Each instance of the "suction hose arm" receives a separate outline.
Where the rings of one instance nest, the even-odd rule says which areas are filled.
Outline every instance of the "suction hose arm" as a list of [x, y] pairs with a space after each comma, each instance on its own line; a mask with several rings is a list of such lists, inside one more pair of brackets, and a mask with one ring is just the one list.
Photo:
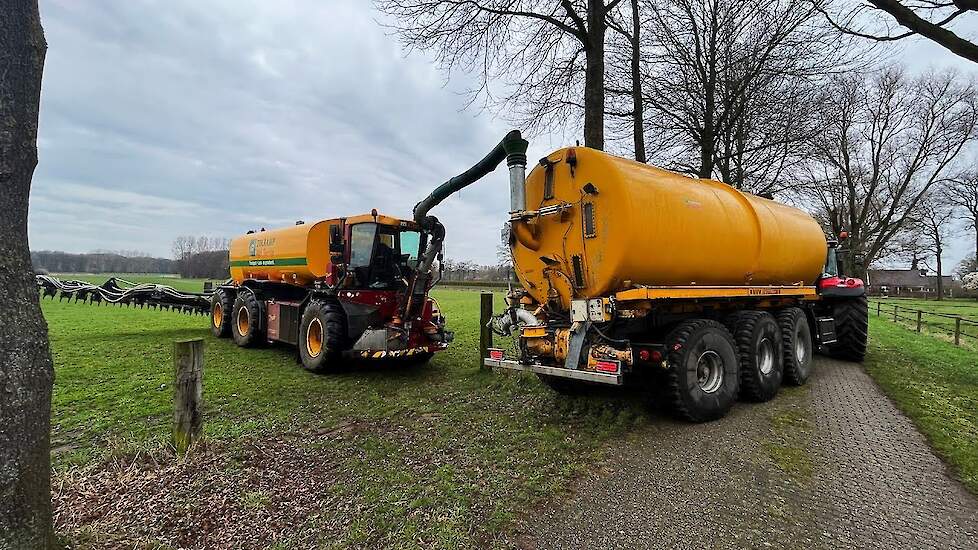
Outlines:
[[[511, 169], [511, 176], [514, 166], [523, 166], [521, 173], [525, 171], [528, 142], [522, 138], [519, 130], [513, 130], [508, 133], [483, 159], [464, 172], [450, 179], [436, 188], [430, 195], [415, 205], [413, 213], [415, 222], [424, 227], [428, 226], [427, 218], [428, 212], [452, 194], [466, 187], [479, 180], [494, 170], [505, 158]], [[522, 193], [522, 182], [520, 182], [520, 190]]]

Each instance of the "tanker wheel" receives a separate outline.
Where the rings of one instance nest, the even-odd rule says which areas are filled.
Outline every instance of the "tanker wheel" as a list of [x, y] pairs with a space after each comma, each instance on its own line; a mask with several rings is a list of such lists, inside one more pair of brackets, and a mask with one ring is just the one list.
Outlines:
[[545, 384], [557, 393], [568, 396], [578, 396], [586, 394], [593, 390], [593, 386], [584, 381], [537, 373], [537, 377]]
[[232, 314], [234, 303], [234, 296], [228, 291], [223, 289], [219, 289], [211, 296], [211, 310], [210, 314], [211, 322], [211, 331], [214, 336], [218, 338], [226, 338], [231, 336], [232, 328]]
[[719, 322], [702, 319], [694, 319], [682, 323], [670, 333], [666, 340], [669, 351], [667, 361], [668, 367], [665, 371], [665, 392], [673, 414], [690, 422], [705, 422], [721, 418], [726, 415], [736, 400], [739, 388], [739, 363], [736, 344], [730, 332]]
[[777, 316], [782, 338], [782, 350], [784, 366], [784, 382], [790, 385], [797, 386], [804, 385], [811, 375], [814, 363], [813, 358], [813, 343], [811, 329], [804, 311], [799, 308], [793, 307], [781, 310]]
[[263, 342], [263, 335], [261, 317], [262, 306], [253, 292], [247, 290], [238, 293], [232, 309], [232, 317], [230, 321], [233, 339], [238, 346], [245, 347], [253, 347], [259, 345]]
[[734, 336], [738, 350], [740, 369], [740, 397], [745, 400], [757, 402], [770, 401], [778, 392], [782, 382], [783, 374], [782, 337], [778, 323], [771, 314], [763, 311], [742, 311], [730, 315], [726, 320], [726, 324]]
[[863, 362], [866, 353], [868, 333], [868, 301], [865, 295], [837, 301], [833, 306], [837, 342], [828, 346], [830, 356], [847, 361]]
[[313, 372], [323, 372], [337, 365], [342, 357], [342, 353], [348, 346], [347, 328], [345, 313], [338, 304], [314, 300], [305, 307], [300, 326], [298, 347], [302, 366], [307, 370]]

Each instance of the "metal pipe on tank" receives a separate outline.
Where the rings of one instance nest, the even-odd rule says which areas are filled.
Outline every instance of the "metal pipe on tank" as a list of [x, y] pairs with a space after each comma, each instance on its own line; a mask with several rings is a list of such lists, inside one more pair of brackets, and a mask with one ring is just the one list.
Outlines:
[[510, 178], [510, 190], [511, 200], [510, 213], [520, 212], [526, 210], [525, 176], [527, 159], [524, 147], [523, 152], [512, 152], [507, 155], [507, 164], [509, 168]]

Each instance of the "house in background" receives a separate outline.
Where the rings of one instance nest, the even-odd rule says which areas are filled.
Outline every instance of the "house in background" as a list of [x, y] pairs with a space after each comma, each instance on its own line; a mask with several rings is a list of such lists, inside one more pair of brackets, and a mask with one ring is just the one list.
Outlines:
[[[938, 277], [934, 275], [929, 275], [927, 269], [870, 269], [867, 273], [867, 279], [866, 283], [868, 292], [872, 295], [914, 297], [936, 296], [938, 283]], [[951, 296], [953, 280], [951, 276], [942, 276], [944, 295]]]

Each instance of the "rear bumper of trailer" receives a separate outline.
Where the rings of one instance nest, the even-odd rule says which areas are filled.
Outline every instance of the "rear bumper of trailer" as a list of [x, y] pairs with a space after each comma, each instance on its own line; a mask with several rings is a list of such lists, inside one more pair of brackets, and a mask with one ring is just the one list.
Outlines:
[[523, 364], [515, 360], [484, 358], [484, 365], [494, 369], [498, 368], [516, 371], [531, 372], [545, 375], [611, 385], [622, 385], [622, 374], [614, 374], [586, 371], [532, 364]]

